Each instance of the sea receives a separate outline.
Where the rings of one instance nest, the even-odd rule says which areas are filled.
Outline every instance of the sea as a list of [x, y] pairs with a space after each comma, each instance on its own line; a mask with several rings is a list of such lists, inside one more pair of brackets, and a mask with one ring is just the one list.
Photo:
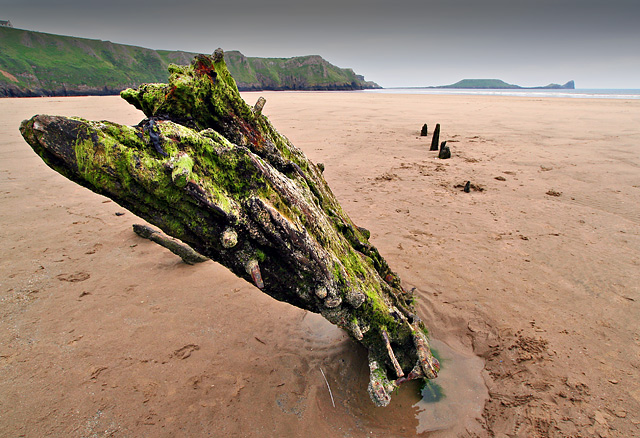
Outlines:
[[383, 89], [363, 90], [362, 92], [368, 93], [387, 94], [409, 94], [460, 95], [481, 95], [504, 96], [531, 97], [552, 98], [579, 98], [602, 99], [640, 99], [640, 89], [459, 89], [437, 88], [385, 88]]

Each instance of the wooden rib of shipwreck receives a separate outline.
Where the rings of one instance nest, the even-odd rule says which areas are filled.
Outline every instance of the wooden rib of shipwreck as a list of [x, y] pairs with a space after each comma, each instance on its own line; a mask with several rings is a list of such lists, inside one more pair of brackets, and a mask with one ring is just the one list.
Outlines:
[[139, 236], [150, 240], [168, 249], [173, 253], [179, 256], [187, 264], [191, 265], [204, 262], [209, 260], [209, 258], [202, 255], [189, 246], [153, 228], [143, 224], [133, 224], [133, 231]]
[[322, 171], [285, 137], [277, 132], [262, 112], [265, 101], [261, 97], [253, 108], [245, 103], [226, 67], [222, 50], [218, 49], [212, 56], [197, 55], [189, 66], [170, 66], [169, 84], [148, 84], [121, 92], [123, 98], [144, 112], [147, 118], [135, 126], [40, 114], [22, 122], [20, 129], [24, 138], [50, 167], [75, 182], [109, 198], [188, 245], [199, 253], [221, 264], [274, 298], [319, 314], [345, 330], [369, 351], [370, 375], [369, 394], [376, 405], [385, 406], [390, 402], [391, 393], [402, 381], [436, 377], [440, 366], [429, 350], [426, 327], [415, 313], [412, 296], [401, 288], [400, 280], [369, 240], [369, 231], [356, 226], [345, 213], [322, 176]]

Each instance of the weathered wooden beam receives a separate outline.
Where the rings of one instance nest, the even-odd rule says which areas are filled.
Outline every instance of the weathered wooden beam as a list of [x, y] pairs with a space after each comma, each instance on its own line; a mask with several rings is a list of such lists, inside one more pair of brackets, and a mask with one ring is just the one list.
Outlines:
[[430, 151], [438, 151], [439, 149], [440, 126], [440, 125], [441, 124], [436, 124], [432, 137], [432, 143], [431, 141]]
[[139, 236], [150, 240], [168, 249], [173, 253], [179, 256], [186, 263], [191, 265], [204, 262], [210, 259], [200, 254], [187, 245], [165, 234], [146, 225], [140, 224], [133, 224], [133, 231]]
[[70, 179], [114, 201], [205, 256], [220, 263], [274, 298], [319, 314], [345, 330], [368, 350], [371, 370], [369, 393], [376, 404], [382, 406], [389, 403], [391, 393], [398, 384], [410, 378], [435, 378], [439, 366], [428, 347], [425, 324], [416, 316], [412, 295], [403, 289], [399, 278], [369, 240], [370, 232], [353, 224], [322, 177], [322, 171], [284, 136], [278, 133], [261, 111], [260, 104], [252, 108], [245, 103], [226, 67], [221, 49], [212, 56], [198, 55], [189, 66], [170, 66], [169, 84], [147, 84], [123, 92], [122, 97], [144, 112], [147, 118], [134, 127], [101, 121], [42, 115], [23, 121], [20, 128], [24, 138], [49, 166]]

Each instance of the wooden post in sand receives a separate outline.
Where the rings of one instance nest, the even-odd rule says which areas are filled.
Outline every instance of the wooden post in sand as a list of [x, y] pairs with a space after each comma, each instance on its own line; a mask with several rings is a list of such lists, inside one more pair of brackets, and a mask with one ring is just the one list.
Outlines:
[[440, 124], [436, 124], [436, 126], [433, 133], [430, 151], [438, 151], [439, 142], [440, 128]]
[[447, 141], [443, 141], [440, 146], [440, 148], [438, 158], [441, 159], [447, 159], [451, 158], [451, 153], [450, 148], [446, 145]]
[[352, 222], [328, 187], [320, 169], [285, 137], [277, 132], [261, 111], [263, 99], [253, 109], [245, 103], [228, 71], [220, 48], [213, 56], [197, 55], [189, 66], [170, 66], [169, 84], [148, 84], [121, 92], [123, 98], [144, 112], [148, 119], [133, 127], [66, 117], [38, 115], [21, 123], [21, 134], [50, 167], [72, 180], [109, 198], [188, 245], [202, 255], [220, 263], [274, 298], [319, 314], [345, 330], [368, 350], [370, 369], [369, 393], [375, 404], [382, 406], [389, 404], [392, 391], [404, 380], [436, 377], [440, 366], [429, 350], [426, 327], [416, 314], [412, 294], [403, 289], [399, 278], [369, 240], [369, 233]]

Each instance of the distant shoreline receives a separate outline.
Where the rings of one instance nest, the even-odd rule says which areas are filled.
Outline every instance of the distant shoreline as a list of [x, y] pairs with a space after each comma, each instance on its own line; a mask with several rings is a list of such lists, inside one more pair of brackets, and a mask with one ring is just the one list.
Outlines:
[[[452, 95], [513, 97], [534, 98], [562, 98], [636, 100], [640, 100], [640, 89], [581, 89], [567, 90], [545, 89], [458, 89], [416, 87], [391, 87], [387, 88], [355, 90], [241, 90], [241, 93], [258, 93], [265, 92], [274, 93], [321, 93], [325, 94], [338, 93], [404, 94], [411, 95]], [[97, 95], [87, 94], [75, 94], [73, 95], [41, 96], [9, 96], [0, 98], [1, 100], [8, 99], [43, 98], [54, 97], [60, 98], [73, 97], [92, 97]], [[113, 94], [103, 94], [99, 96], [118, 96], [118, 92]]]
[[409, 94], [456, 95], [486, 95], [520, 97], [539, 97], [562, 98], [584, 98], [607, 99], [640, 99], [640, 89], [553, 89], [529, 88], [507, 89], [503, 88], [495, 89], [447, 88], [425, 87], [390, 87], [373, 90], [363, 90], [359, 92], [389, 94]]

